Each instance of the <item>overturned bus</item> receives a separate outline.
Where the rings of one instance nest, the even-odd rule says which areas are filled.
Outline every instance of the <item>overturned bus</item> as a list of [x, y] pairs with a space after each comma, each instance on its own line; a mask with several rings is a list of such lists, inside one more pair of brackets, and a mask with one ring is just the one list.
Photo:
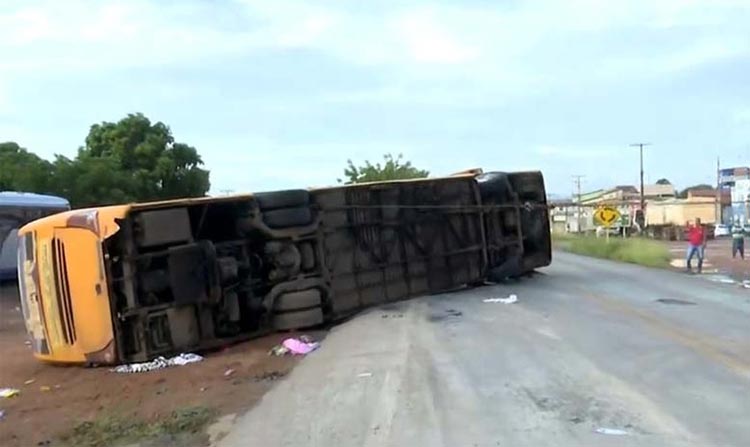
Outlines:
[[25, 320], [35, 356], [41, 360], [66, 363], [103, 364], [143, 361], [184, 351], [208, 349], [278, 330], [302, 329], [341, 319], [369, 306], [445, 291], [491, 279], [522, 275], [551, 262], [550, 230], [543, 177], [539, 172], [500, 173], [474, 170], [448, 177], [372, 183], [307, 190], [291, 190], [232, 196], [164, 201], [75, 210], [37, 220], [19, 229], [19, 284]]

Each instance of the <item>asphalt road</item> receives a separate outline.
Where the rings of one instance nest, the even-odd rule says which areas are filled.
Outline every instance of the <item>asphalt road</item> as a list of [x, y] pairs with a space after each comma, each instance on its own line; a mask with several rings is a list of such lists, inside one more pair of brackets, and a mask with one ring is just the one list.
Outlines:
[[[334, 329], [324, 341], [321, 349], [310, 355], [253, 410], [238, 419], [231, 433], [218, 444], [232, 446], [612, 446], [746, 446], [750, 445], [750, 289], [707, 281], [699, 277], [556, 253], [555, 264], [536, 277], [518, 282], [423, 298], [371, 310]], [[485, 297], [505, 297], [512, 292], [519, 297], [516, 304], [483, 303]], [[597, 434], [599, 428], [622, 430], [623, 435]]]

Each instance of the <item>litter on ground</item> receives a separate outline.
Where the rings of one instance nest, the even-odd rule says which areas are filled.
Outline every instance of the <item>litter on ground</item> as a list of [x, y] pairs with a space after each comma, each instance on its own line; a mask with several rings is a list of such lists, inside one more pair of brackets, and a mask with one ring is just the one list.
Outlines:
[[30, 385], [34, 383], [35, 381], [35, 379], [29, 379], [24, 382], [25, 385]]
[[233, 369], [228, 369], [224, 372], [224, 376], [227, 377], [228, 377], [234, 374], [235, 370]]
[[365, 373], [361, 373], [356, 377], [362, 378], [371, 377], [372, 375], [372, 373], [370, 372], [363, 372]]
[[598, 428], [594, 431], [597, 433], [607, 435], [615, 435], [617, 436], [628, 435], [628, 432], [624, 430], [619, 429], [607, 428]]
[[282, 344], [291, 353], [297, 355], [305, 355], [317, 349], [321, 345], [316, 342], [306, 342], [299, 339], [289, 338], [284, 340]]
[[5, 398], [11, 398], [16, 396], [20, 394], [20, 390], [13, 388], [3, 388], [1, 389], [0, 390], [0, 397]]
[[275, 346], [269, 350], [268, 355], [279, 356], [283, 356], [289, 353], [289, 349], [282, 345], [277, 345]]
[[5, 410], [0, 410], [0, 421], [2, 421], [4, 419], [5, 415]]
[[506, 298], [488, 298], [483, 300], [483, 302], [488, 303], [494, 303], [511, 304], [517, 302], [518, 300], [517, 296], [515, 294], [511, 294]]
[[118, 366], [110, 370], [119, 373], [136, 373], [145, 372], [162, 369], [174, 366], [183, 366], [188, 364], [202, 361], [203, 357], [199, 355], [190, 353], [183, 353], [179, 355], [168, 359], [164, 357], [158, 357], [150, 362], [136, 363]]

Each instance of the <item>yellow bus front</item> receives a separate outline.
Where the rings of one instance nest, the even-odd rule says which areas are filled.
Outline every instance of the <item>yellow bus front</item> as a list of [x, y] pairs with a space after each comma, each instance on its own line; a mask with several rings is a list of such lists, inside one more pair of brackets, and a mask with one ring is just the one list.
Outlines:
[[128, 207], [108, 207], [97, 209], [71, 211], [50, 216], [30, 223], [19, 230], [18, 268], [21, 301], [26, 327], [32, 344], [34, 355], [44, 361], [67, 363], [111, 363], [117, 360], [116, 348], [102, 241], [117, 230], [114, 218], [125, 214]]

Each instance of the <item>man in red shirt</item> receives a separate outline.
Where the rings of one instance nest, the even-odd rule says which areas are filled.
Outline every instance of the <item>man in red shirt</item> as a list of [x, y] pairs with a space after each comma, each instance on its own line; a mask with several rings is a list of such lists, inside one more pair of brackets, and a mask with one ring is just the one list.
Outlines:
[[698, 258], [698, 273], [701, 273], [703, 264], [706, 239], [706, 234], [705, 229], [702, 227], [700, 218], [696, 218], [694, 225], [688, 226], [687, 235], [688, 241], [689, 243], [687, 257], [687, 268], [688, 272], [692, 272], [691, 261], [696, 254]]

